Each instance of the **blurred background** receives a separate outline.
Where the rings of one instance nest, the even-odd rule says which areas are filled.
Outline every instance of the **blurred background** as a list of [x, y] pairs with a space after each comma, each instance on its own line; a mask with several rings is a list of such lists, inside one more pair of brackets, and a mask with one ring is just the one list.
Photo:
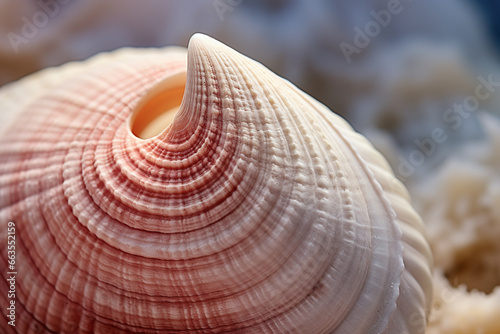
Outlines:
[[[397, 176], [407, 185], [417, 208], [428, 228], [429, 237], [435, 256], [437, 288], [457, 292], [452, 301], [443, 301], [441, 292], [437, 289], [430, 331], [452, 333], [455, 325], [443, 322], [441, 315], [454, 311], [454, 305], [463, 299], [478, 308], [495, 301], [491, 319], [500, 317], [500, 269], [500, 77], [500, 60], [498, 56], [500, 45], [500, 2], [492, 0], [186, 0], [40, 0], [36, 1], [0, 0], [0, 85], [5, 85], [38, 70], [70, 61], [85, 59], [97, 53], [127, 46], [140, 47], [186, 46], [190, 36], [196, 32], [203, 32], [255, 59], [289, 80], [345, 118], [386, 156]], [[471, 321], [470, 332], [491, 333], [485, 328], [489, 318]]]

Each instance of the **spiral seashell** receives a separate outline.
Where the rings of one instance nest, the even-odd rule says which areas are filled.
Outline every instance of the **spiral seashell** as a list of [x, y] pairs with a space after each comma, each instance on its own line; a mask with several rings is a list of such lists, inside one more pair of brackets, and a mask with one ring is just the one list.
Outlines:
[[[18, 116], [3, 133], [0, 144], [0, 238], [2, 247], [0, 291], [8, 291], [8, 259], [6, 249], [8, 222], [15, 223], [16, 317], [15, 327], [9, 326], [5, 311], [0, 319], [2, 328], [19, 333], [367, 333], [423, 333], [432, 291], [430, 270], [431, 256], [420, 219], [410, 205], [406, 189], [395, 179], [386, 162], [361, 135], [323, 105], [256, 62], [206, 36], [198, 34], [191, 38], [186, 56], [185, 49], [124, 50], [41, 72], [0, 90], [2, 109]], [[0, 296], [0, 309], [5, 310], [10, 300], [4, 292]]]

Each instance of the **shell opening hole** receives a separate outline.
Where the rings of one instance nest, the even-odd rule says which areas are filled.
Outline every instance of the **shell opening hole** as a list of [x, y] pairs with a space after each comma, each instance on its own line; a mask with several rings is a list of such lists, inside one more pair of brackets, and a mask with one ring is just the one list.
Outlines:
[[139, 104], [132, 117], [130, 123], [130, 129], [135, 136], [142, 139], [147, 139], [158, 135], [170, 125], [174, 119], [176, 114], [180, 107], [185, 89], [185, 73], [168, 78], [153, 88], [143, 99]]
[[465, 285], [468, 291], [476, 290], [481, 291], [487, 294], [491, 293], [497, 286], [500, 286], [500, 261], [498, 260], [500, 255], [500, 247], [494, 243], [490, 242], [478, 242], [457, 253], [453, 265], [445, 271], [445, 275], [451, 285], [457, 287], [461, 285]]

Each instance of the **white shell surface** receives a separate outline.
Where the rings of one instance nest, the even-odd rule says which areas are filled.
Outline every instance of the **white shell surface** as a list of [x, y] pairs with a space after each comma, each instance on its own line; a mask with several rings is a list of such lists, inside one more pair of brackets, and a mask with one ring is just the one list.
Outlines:
[[[16, 223], [18, 286], [18, 332], [40, 331], [89, 333], [93, 332], [296, 333], [423, 333], [431, 296], [430, 255], [421, 220], [410, 205], [406, 190], [394, 177], [385, 160], [340, 117], [263, 66], [208, 37], [196, 34], [189, 44], [187, 64], [184, 52], [177, 50], [119, 53], [65, 77], [22, 106], [19, 117], [4, 131], [0, 143], [0, 236], [5, 243], [8, 220]], [[178, 86], [185, 79], [184, 96], [172, 123], [161, 133], [145, 140], [137, 137], [130, 131], [148, 100]], [[9, 87], [8, 97], [14, 96], [34, 82], [25, 80]], [[7, 258], [1, 254], [1, 269], [6, 268]], [[45, 78], [62, 69], [55, 69], [40, 75]], [[8, 301], [2, 294], [0, 306], [5, 307]], [[0, 318], [3, 328], [8, 319]]]

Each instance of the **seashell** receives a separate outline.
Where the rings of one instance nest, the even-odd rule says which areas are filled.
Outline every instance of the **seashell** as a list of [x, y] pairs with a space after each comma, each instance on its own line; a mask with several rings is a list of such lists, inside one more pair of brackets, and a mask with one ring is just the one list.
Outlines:
[[[0, 143], [0, 237], [2, 249], [6, 249], [8, 221], [15, 223], [16, 327], [9, 326], [6, 315], [0, 318], [2, 328], [21, 333], [56, 332], [100, 333], [420, 333], [424, 331], [431, 297], [431, 255], [420, 218], [411, 207], [406, 189], [395, 179], [386, 162], [361, 135], [323, 105], [256, 62], [206, 36], [198, 34], [191, 38], [187, 53], [182, 49], [124, 50], [41, 72], [0, 90], [0, 101], [9, 113], [19, 114], [4, 131]], [[7, 291], [7, 252], [1, 251], [1, 291]], [[0, 295], [0, 307], [5, 310], [10, 300], [4, 292]], [[160, 124], [160, 132], [148, 128], [150, 124]]]

